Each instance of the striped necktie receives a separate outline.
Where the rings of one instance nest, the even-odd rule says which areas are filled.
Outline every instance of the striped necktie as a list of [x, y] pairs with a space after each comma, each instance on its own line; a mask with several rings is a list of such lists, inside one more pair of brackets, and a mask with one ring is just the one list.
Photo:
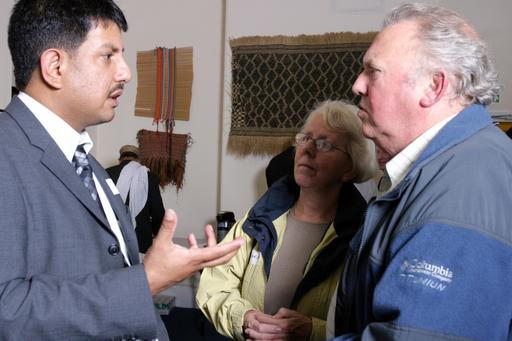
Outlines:
[[89, 191], [93, 200], [98, 201], [98, 194], [94, 183], [92, 171], [87, 155], [84, 149], [83, 144], [77, 146], [77, 147], [72, 160], [72, 163], [77, 173], [80, 177], [85, 186]]

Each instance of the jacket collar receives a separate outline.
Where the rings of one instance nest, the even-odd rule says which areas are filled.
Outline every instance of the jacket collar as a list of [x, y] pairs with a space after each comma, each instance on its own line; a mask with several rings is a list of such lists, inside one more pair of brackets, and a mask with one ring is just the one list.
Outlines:
[[[272, 222], [292, 207], [297, 200], [300, 192], [300, 188], [296, 183], [292, 175], [288, 175], [275, 182], [250, 210], [247, 218], [242, 227], [243, 231], [257, 242], [263, 257], [265, 273], [267, 274], [267, 279], [270, 272], [272, 256], [277, 245], [277, 233]], [[339, 202], [334, 223], [334, 227], [339, 240], [347, 244], [355, 233], [359, 228], [364, 211], [366, 207], [366, 202], [357, 189], [352, 183], [344, 183], [340, 192]]]
[[420, 156], [415, 164], [415, 165], [420, 164], [427, 159], [434, 155], [436, 155], [458, 144], [472, 136], [480, 130], [488, 126], [493, 124], [492, 120], [488, 112], [483, 105], [477, 104], [473, 104], [462, 111], [457, 115], [438, 133]]
[[471, 137], [479, 131], [493, 124], [490, 115], [484, 106], [480, 104], [473, 104], [462, 111], [446, 124], [427, 146], [414, 163], [406, 176], [396, 188], [378, 199], [391, 200], [397, 199], [400, 193], [428, 160], [436, 156]]
[[299, 187], [295, 182], [294, 177], [290, 175], [282, 178], [274, 183], [249, 211], [248, 216], [242, 227], [243, 231], [252, 238], [259, 244], [259, 248], [264, 260], [264, 266], [267, 277], [270, 273], [271, 260], [277, 244], [277, 233], [272, 222], [291, 208], [297, 199], [300, 191]]

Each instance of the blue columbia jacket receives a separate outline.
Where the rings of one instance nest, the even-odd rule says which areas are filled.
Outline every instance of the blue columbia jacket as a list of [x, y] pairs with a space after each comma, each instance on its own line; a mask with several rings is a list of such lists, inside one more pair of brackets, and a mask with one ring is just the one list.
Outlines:
[[512, 141], [493, 124], [487, 111], [481, 105], [472, 105], [453, 118], [439, 133], [420, 156], [402, 182], [393, 190], [369, 204], [363, 227], [351, 242], [346, 266], [339, 286], [336, 316], [336, 341], [357, 339], [370, 340], [438, 340], [449, 339], [512, 340]]

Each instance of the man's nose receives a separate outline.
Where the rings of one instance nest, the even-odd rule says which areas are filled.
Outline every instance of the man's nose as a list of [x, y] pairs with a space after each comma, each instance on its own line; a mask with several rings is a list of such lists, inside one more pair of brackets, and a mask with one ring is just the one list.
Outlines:
[[117, 81], [126, 83], [130, 81], [131, 79], [131, 72], [129, 67], [124, 58], [122, 58], [118, 70]]
[[366, 94], [366, 85], [364, 79], [363, 73], [360, 73], [357, 78], [352, 87], [352, 90], [356, 95], [363, 96]]

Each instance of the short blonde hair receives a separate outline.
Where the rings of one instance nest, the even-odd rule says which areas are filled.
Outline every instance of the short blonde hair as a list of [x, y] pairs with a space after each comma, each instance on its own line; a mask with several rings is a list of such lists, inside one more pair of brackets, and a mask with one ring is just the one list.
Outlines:
[[350, 156], [354, 173], [353, 182], [359, 183], [369, 180], [377, 174], [378, 170], [375, 154], [375, 148], [373, 142], [362, 135], [362, 123], [359, 117], [357, 116], [358, 108], [350, 103], [343, 101], [327, 100], [318, 104], [309, 114], [302, 128], [306, 128], [314, 117], [321, 116], [327, 127], [334, 132], [344, 140], [346, 144], [343, 148]]

